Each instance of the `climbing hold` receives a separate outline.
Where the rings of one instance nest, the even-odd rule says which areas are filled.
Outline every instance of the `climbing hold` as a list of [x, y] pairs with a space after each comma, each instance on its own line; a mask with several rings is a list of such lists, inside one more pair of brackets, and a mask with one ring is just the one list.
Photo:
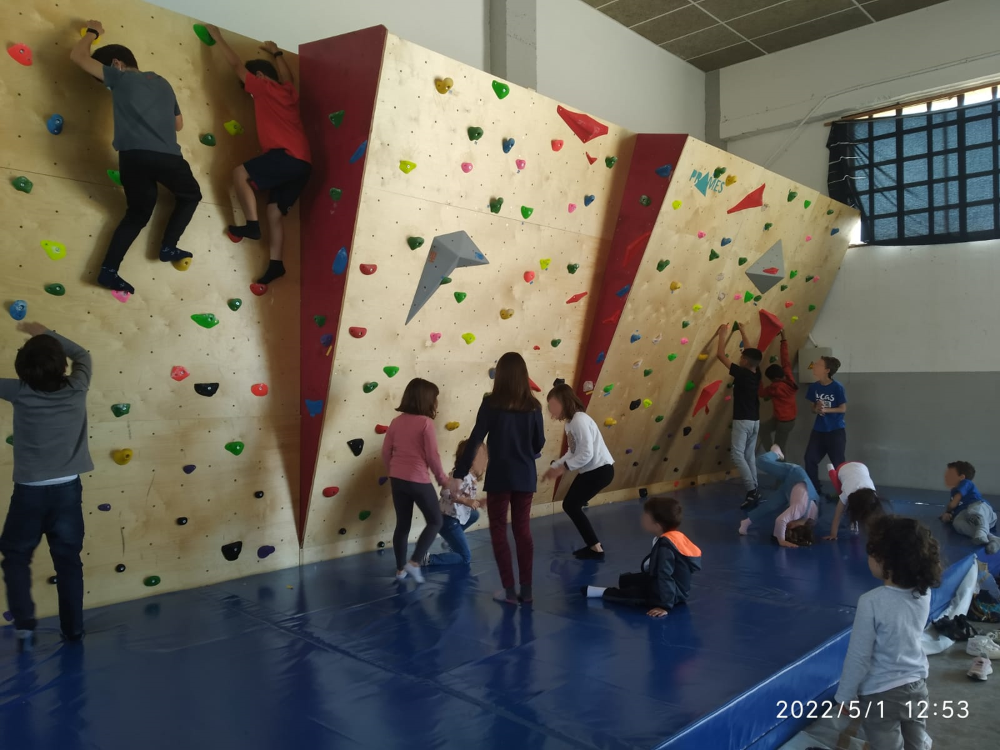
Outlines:
[[682, 286], [680, 282], [676, 281], [672, 281], [670, 285], [670, 287], [671, 291], [675, 291], [679, 290]]
[[550, 345], [554, 348], [558, 347], [561, 343], [561, 339], [556, 338], [551, 340]]
[[523, 277], [524, 281], [530, 284], [534, 280], [536, 275], [534, 271], [524, 271]]
[[785, 308], [787, 309], [792, 307], [794, 303], [795, 302], [790, 301], [786, 301], [784, 304]]
[[504, 199], [501, 197], [499, 198], [491, 199], [489, 204], [491, 212], [495, 214], [499, 213], [502, 207]]
[[335, 496], [340, 492], [340, 488], [336, 486], [328, 486], [330, 487], [325, 487], [322, 491], [323, 496], [327, 498], [331, 498]]
[[577, 136], [584, 143], [608, 133], [608, 127], [588, 115], [571, 111], [566, 109], [561, 106], [557, 106], [557, 112], [564, 121]]
[[591, 156], [589, 152], [586, 152], [586, 157], [590, 165], [592, 165], [597, 162], [597, 157]]
[[780, 291], [784, 291], [788, 289], [788, 285], [782, 284], [780, 287]]
[[611, 393], [614, 388], [614, 384], [612, 383], [607, 385], [602, 389], [604, 394], [608, 394]]
[[383, 366], [383, 372], [390, 378], [394, 377], [399, 371], [399, 367], [395, 366]]
[[153, 587], [159, 585], [161, 581], [161, 577], [154, 575], [146, 577], [143, 581], [144, 585], [148, 587]]
[[526, 161], [523, 159], [518, 159], [514, 162], [518, 170], [522, 170], [526, 168]]
[[669, 178], [672, 172], [672, 165], [666, 164], [656, 169], [655, 172], [659, 177], [664, 178]]
[[577, 205], [574, 203], [569, 203], [567, 209], [569, 213], [573, 213], [577, 209]]
[[839, 233], [840, 229], [835, 227], [830, 230], [830, 236], [834, 236]]
[[360, 270], [363, 275], [373, 275], [377, 270], [377, 264], [360, 264]]
[[708, 358], [708, 354], [703, 352], [698, 355], [698, 360], [701, 361], [706, 361]]
[[239, 298], [232, 298], [227, 301], [227, 305], [231, 311], [237, 311], [241, 308], [242, 304], [242, 300]]
[[368, 381], [363, 384], [363, 389], [364, 393], [368, 394], [374, 391], [378, 387], [378, 383], [374, 381]]
[[182, 466], [182, 471], [186, 474], [192, 474], [196, 469], [196, 465], [192, 464]]
[[732, 238], [725, 237], [721, 239], [720, 244], [722, 247], [726, 246], [732, 242]]
[[27, 303], [23, 300], [17, 300], [11, 304], [9, 308], [9, 313], [12, 318], [17, 321], [23, 320], [26, 316], [27, 312]]
[[810, 200], [806, 199], [804, 201], [804, 208], [808, 208], [810, 207], [812, 202]]
[[435, 79], [435, 89], [441, 94], [447, 94], [452, 88], [454, 84], [453, 79], [449, 78], [439, 78]]
[[245, 447], [244, 443], [240, 441], [233, 441], [228, 443], [224, 446], [226, 450], [235, 456], [239, 456], [243, 451]]
[[308, 413], [311, 418], [318, 416], [322, 413], [324, 403], [322, 399], [318, 400], [305, 399], [304, 402]]
[[258, 559], [263, 559], [267, 557], [271, 554], [275, 552], [275, 547], [270, 545], [263, 545], [258, 548], [257, 553]]
[[716, 167], [713, 173], [713, 177], [716, 179], [720, 178], [726, 171], [726, 167]]
[[429, 337], [432, 343], [436, 343], [442, 338], [442, 334], [438, 332], [431, 332]]
[[183, 380], [188, 377], [190, 373], [184, 367], [180, 366], [174, 366], [171, 370], [170, 377], [176, 381], [179, 382]]
[[745, 257], [740, 257], [738, 260], [738, 265], [741, 266], [747, 263], [748, 261], [749, 260]]
[[683, 320], [682, 323], [682, 328], [686, 329], [690, 324], [690, 322], [686, 320]]
[[129, 463], [133, 457], [133, 450], [126, 448], [124, 449], [120, 449], [113, 451], [112, 456], [113, 459], [116, 464], [123, 466]]
[[685, 338], [681, 338], [680, 341], [681, 345], [686, 345], [689, 343], [689, 339]]
[[14, 444], [13, 435], [9, 435], [5, 440], [5, 441], [8, 445], [12, 445]]
[[215, 136], [211, 133], [205, 133], [200, 136], [199, 140], [202, 144], [206, 146], [213, 147], [216, 145], [216, 140]]
[[655, 419], [654, 421], [658, 423], [662, 422], [665, 418], [664, 415], [658, 415]]
[[26, 194], [30, 193], [33, 187], [33, 183], [25, 176], [19, 176], [11, 180], [11, 183], [15, 190], [26, 193]]
[[764, 231], [768, 231], [773, 225], [773, 223], [769, 222], [764, 224]]
[[817, 277], [815, 277], [812, 275], [807, 275], [805, 279], [805, 280], [807, 283], [812, 281]]
[[461, 164], [461, 168], [464, 173], [470, 173], [473, 169], [473, 164], [469, 162], [464, 162]]
[[634, 344], [635, 343], [641, 339], [641, 335], [636, 332], [634, 332], [630, 337], [630, 342]]
[[789, 273], [789, 279], [793, 279], [798, 275], [798, 271], [796, 270], [791, 270]]
[[642, 404], [643, 408], [649, 408], [653, 405], [651, 399], [646, 398], [642, 400]]
[[460, 423], [456, 421], [450, 421], [445, 424], [446, 431], [453, 431], [459, 428]]
[[182, 526], [187, 525], [189, 519], [186, 517], [181, 516], [183, 517], [178, 517], [175, 521], [176, 525]]
[[661, 446], [657, 445], [653, 445], [651, 449], [653, 451], [659, 451], [661, 448]]
[[341, 200], [343, 193], [342, 189], [336, 188], [331, 188], [329, 191], [329, 196], [333, 201], [337, 201]]
[[342, 527], [342, 528], [339, 529], [338, 533], [341, 535], [346, 535], [347, 533], [347, 529]]
[[524, 219], [528, 219], [533, 213], [534, 209], [526, 206], [521, 206], [521, 214]]
[[563, 147], [565, 141], [558, 139], [553, 139], [551, 142], [551, 146], [552, 150], [556, 152], [560, 151]]
[[[467, 295], [465, 292], [454, 292], [454, 296], [457, 303], [460, 303], [466, 299]], [[442, 284], [449, 283], [442, 279]]]
[[586, 195], [584, 199], [584, 205], [587, 206], [591, 205], [594, 201], [596, 196], [592, 195]]
[[515, 144], [515, 139], [511, 138], [507, 138], [502, 140], [502, 147], [505, 154], [510, 152]]
[[506, 320], [510, 319], [514, 313], [513, 309], [506, 308], [500, 310], [500, 315], [501, 319]]
[[682, 201], [678, 200], [674, 200], [671, 205], [674, 210], [678, 210], [682, 205]]
[[765, 185], [763, 184], [749, 193], [734, 206], [726, 211], [731, 214], [739, 211], [763, 206], [763, 196]]
[[219, 382], [214, 382], [210, 383], [198, 383], [194, 384], [194, 389], [197, 394], [206, 397], [213, 397], [218, 390], [219, 386]]
[[812, 240], [812, 236], [810, 235], [806, 235], [805, 237], [805, 241], [808, 242]]
[[200, 314], [195, 314], [191, 315], [191, 319], [203, 328], [209, 329], [219, 324], [218, 318], [213, 313], [202, 313]]
[[[605, 352], [601, 351], [598, 355], [595, 361], [599, 364], [605, 361]], [[536, 345], [535, 350], [540, 349]]]
[[251, 283], [249, 288], [252, 293], [256, 296], [262, 296], [267, 293], [268, 288], [267, 284]]
[[737, 182], [737, 177], [734, 175], [728, 175], [725, 180], [725, 184], [727, 187], [730, 186], [736, 182]]
[[201, 24], [193, 24], [193, 30], [196, 35], [205, 45], [212, 46], [217, 42], [211, 35], [205, 26]]
[[[357, 148], [350, 158], [348, 163], [354, 164], [363, 158], [367, 149], [368, 141], [364, 140]], [[401, 167], [402, 169], [402, 162]]]
[[494, 80], [492, 83], [492, 88], [498, 99], [502, 100], [508, 96], [510, 92], [510, 89], [508, 85], [499, 81]]
[[709, 261], [711, 261], [719, 258], [720, 256], [713, 248], [710, 252]]
[[109, 178], [112, 182], [118, 186], [122, 185], [120, 176], [120, 172], [117, 170], [108, 169], [106, 172]]
[[115, 569], [118, 573], [124, 572], [126, 570], [126, 566], [123, 564], [118, 564]]
[[364, 521], [368, 519], [371, 515], [371, 512], [367, 510], [363, 510], [358, 513], [359, 520]]
[[791, 320], [794, 324], [794, 322], [798, 322], [799, 318], [796, 316], [792, 316]]
[[662, 259], [658, 261], [656, 267], [658, 272], [661, 272], [670, 265], [670, 261], [667, 259]]
[[417, 249], [424, 245], [425, 241], [424, 238], [412, 236], [407, 238], [407, 243], [411, 250]]
[[615, 293], [617, 297], [622, 298], [628, 294], [631, 285], [626, 285], [620, 289]]
[[339, 111], [329, 114], [328, 118], [335, 128], [339, 128], [344, 120], [345, 114], [345, 110], [339, 110]]
[[484, 134], [483, 128], [474, 126], [467, 129], [468, 137], [470, 141], [477, 141], [481, 139]]
[[267, 395], [269, 391], [269, 389], [267, 385], [263, 383], [258, 383], [252, 385], [250, 390], [252, 394], [259, 397], [263, 397]]
[[754, 296], [752, 292], [748, 291], [744, 293], [743, 299], [744, 303], [747, 303], [753, 300]]
[[797, 196], [799, 194], [795, 191], [791, 190], [790, 189], [788, 193], [787, 200], [788, 202], [792, 202]]
[[316, 315], [312, 317], [314, 321], [318, 327], [323, 327], [325, 324], [327, 319], [325, 315]]
[[337, 275], [341, 275], [346, 271], [348, 262], [348, 255], [346, 247], [341, 247], [336, 254], [332, 269], [333, 273]]
[[812, 304], [811, 304], [808, 306], [808, 310], [811, 312], [817, 310], [816, 305]]
[[605, 163], [607, 168], [611, 169], [616, 163], [618, 159], [614, 156], [610, 156], [605, 158]]
[[567, 271], [571, 274], [575, 274], [579, 268], [579, 264], [568, 264], [567, 267]]
[[[188, 270], [190, 266], [192, 261], [192, 257], [185, 257], [172, 261], [172, 264], [175, 269], [179, 271], [184, 271]], [[266, 292], [266, 286], [265, 289]]]
[[15, 44], [7, 48], [8, 53], [12, 59], [24, 66], [28, 66], [32, 65], [32, 53], [30, 47], [24, 44], [20, 43], [19, 44]]
[[224, 127], [227, 132], [232, 136], [240, 135], [244, 133], [244, 129], [238, 121], [234, 120], [231, 120], [224, 123]]
[[399, 165], [399, 169], [406, 174], [411, 173], [417, 167], [416, 163], [406, 160], [400, 160]]
[[66, 255], [66, 248], [63, 243], [49, 240], [42, 240], [40, 243], [47, 255], [53, 260], [62, 260]]
[[131, 404], [127, 403], [116, 403], [111, 406], [112, 413], [117, 419], [130, 413]]
[[[367, 333], [367, 329], [363, 327], [349, 327], [349, 334], [354, 338], [359, 339], [364, 337]], [[325, 323], [325, 317], [324, 320]]]
[[604, 426], [609, 427], [611, 427], [617, 424], [616, 420], [610, 417], [607, 417], [604, 422]]
[[703, 306], [699, 304], [696, 304], [692, 306], [692, 311], [697, 312], [704, 308], [703, 307]]
[[221, 551], [224, 558], [228, 561], [233, 561], [237, 560], [242, 550], [242, 541], [238, 541], [221, 546]]
[[634, 410], [638, 409], [641, 404], [642, 403], [640, 399], [636, 399], [636, 400], [631, 401], [629, 405], [630, 410], [634, 411]]
[[54, 135], [59, 135], [62, 131], [64, 123], [64, 120], [62, 116], [58, 114], [53, 114], [48, 119], [46, 125], [48, 132]]
[[59, 283], [53, 283], [45, 285], [44, 289], [46, 293], [55, 296], [61, 296], [65, 295], [66, 291], [65, 287]]
[[98, 510], [102, 512], [106, 512], [110, 511], [112, 507], [110, 503], [104, 503], [97, 506]]
[[471, 333], [464, 333], [461, 337], [467, 345], [471, 345], [476, 339], [475, 335]]
[[647, 207], [651, 205], [651, 199], [646, 195], [641, 195], [639, 201], [641, 205]]

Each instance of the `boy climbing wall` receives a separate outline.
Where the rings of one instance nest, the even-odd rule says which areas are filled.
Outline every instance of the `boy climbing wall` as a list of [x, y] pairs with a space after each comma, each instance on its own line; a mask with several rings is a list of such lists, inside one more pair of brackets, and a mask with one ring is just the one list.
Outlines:
[[102, 23], [89, 19], [86, 33], [75, 45], [70, 54], [70, 60], [104, 84], [112, 93], [114, 124], [113, 146], [119, 154], [119, 173], [127, 204], [126, 213], [113, 234], [97, 280], [99, 284], [113, 291], [134, 293], [134, 287], [119, 276], [119, 268], [129, 248], [151, 217], [157, 201], [159, 182], [175, 196], [175, 206], [164, 231], [158, 258], [164, 263], [191, 258], [192, 254], [176, 247], [202, 198], [200, 188], [181, 152], [176, 135], [183, 126], [183, 119], [171, 85], [164, 79], [151, 71], [140, 71], [133, 53], [126, 47], [117, 44], [100, 47], [91, 56], [91, 46], [103, 33]]
[[244, 239], [261, 239], [261, 233], [254, 190], [268, 190], [267, 219], [269, 231], [270, 262], [266, 273], [256, 281], [260, 284], [269, 284], [286, 273], [282, 260], [283, 244], [283, 219], [304, 189], [311, 171], [311, 154], [298, 109], [299, 95], [294, 85], [292, 73], [274, 42], [266, 41], [259, 48], [274, 57], [274, 64], [264, 60], [251, 60], [244, 63], [223, 38], [217, 26], [207, 25], [207, 29], [242, 82], [247, 93], [253, 96], [258, 135], [262, 154], [239, 165], [233, 172], [233, 184], [246, 217], [246, 225], [229, 225], [228, 232], [230, 239], [237, 243]]
[[727, 367], [733, 379], [732, 457], [747, 490], [745, 498], [740, 508], [746, 510], [756, 507], [761, 501], [756, 468], [755, 453], [760, 426], [758, 393], [761, 381], [759, 366], [763, 356], [759, 349], [750, 348], [744, 325], [736, 323], [744, 344], [739, 363], [733, 363], [725, 352], [729, 326], [723, 323], [717, 331], [718, 340], [717, 359]]

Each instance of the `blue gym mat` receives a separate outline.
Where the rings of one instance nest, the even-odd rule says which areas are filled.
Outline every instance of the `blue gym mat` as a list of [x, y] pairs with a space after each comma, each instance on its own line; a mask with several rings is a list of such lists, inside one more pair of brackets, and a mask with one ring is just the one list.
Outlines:
[[[329, 749], [377, 748], [522, 750], [777, 747], [806, 723], [777, 719], [777, 702], [828, 698], [839, 676], [857, 596], [876, 585], [868, 570], [863, 539], [842, 532], [840, 541], [792, 551], [771, 544], [769, 529], [754, 527], [749, 537], [738, 536], [740, 488], [726, 484], [678, 490], [686, 515], [683, 529], [703, 551], [704, 570], [695, 576], [692, 600], [660, 622], [642, 612], [583, 599], [577, 590], [587, 584], [614, 585], [619, 573], [637, 569], [651, 542], [638, 526], [641, 500], [588, 510], [607, 551], [607, 562], [578, 562], [569, 553], [581, 543], [569, 520], [561, 514], [532, 521], [535, 544], [535, 604], [515, 609], [490, 600], [499, 585], [486, 530], [470, 534], [474, 565], [430, 574], [425, 585], [395, 583], [392, 551], [365, 554], [89, 611], [84, 645], [60, 645], [55, 620], [43, 621], [35, 654], [16, 656], [12, 628], [0, 630], [0, 747], [40, 750]], [[948, 563], [966, 557], [974, 548], [936, 520], [947, 493], [889, 490], [897, 512], [924, 518], [944, 542]], [[819, 529], [829, 522], [832, 505], [824, 506]]]

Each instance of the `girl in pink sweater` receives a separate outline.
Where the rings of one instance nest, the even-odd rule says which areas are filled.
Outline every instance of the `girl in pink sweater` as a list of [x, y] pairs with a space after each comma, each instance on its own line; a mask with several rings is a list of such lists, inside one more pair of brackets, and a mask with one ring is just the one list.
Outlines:
[[[438, 494], [429, 480], [431, 473], [441, 487], [447, 487], [449, 480], [442, 467], [433, 421], [437, 413], [438, 386], [426, 380], [415, 378], [408, 383], [397, 411], [402, 413], [392, 421], [385, 436], [382, 448], [382, 456], [390, 481], [397, 521], [393, 537], [393, 544], [397, 567], [396, 579], [401, 581], [409, 574], [419, 583], [425, 582], [420, 566], [442, 525], [442, 516], [438, 501]], [[421, 510], [427, 524], [419, 537], [412, 557], [407, 562], [406, 554], [414, 504]]]

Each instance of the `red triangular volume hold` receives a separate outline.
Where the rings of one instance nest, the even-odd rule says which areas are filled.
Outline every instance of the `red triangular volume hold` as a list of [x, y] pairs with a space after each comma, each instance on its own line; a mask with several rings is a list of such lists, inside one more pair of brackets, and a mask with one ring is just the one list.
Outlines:
[[534, 392], [538, 392], [540, 393], [542, 389], [532, 380], [529, 377], [529, 382], [531, 390]]
[[704, 408], [706, 414], [710, 413], [708, 406], [710, 400], [718, 391], [722, 383], [722, 380], [717, 380], [704, 387], [697, 401], [692, 413], [692, 417], [696, 415], [700, 410]]
[[762, 352], [766, 349], [782, 329], [784, 325], [775, 315], [765, 310], [761, 309], [759, 313], [761, 330], [761, 333], [757, 348]]
[[763, 206], [763, 193], [765, 188], [765, 184], [762, 185], [747, 195], [738, 203], [726, 212], [730, 214], [743, 210]]
[[568, 110], [561, 106], [557, 106], [557, 112], [571, 129], [580, 139], [584, 143], [608, 133], [608, 126], [583, 113], [579, 113]]

